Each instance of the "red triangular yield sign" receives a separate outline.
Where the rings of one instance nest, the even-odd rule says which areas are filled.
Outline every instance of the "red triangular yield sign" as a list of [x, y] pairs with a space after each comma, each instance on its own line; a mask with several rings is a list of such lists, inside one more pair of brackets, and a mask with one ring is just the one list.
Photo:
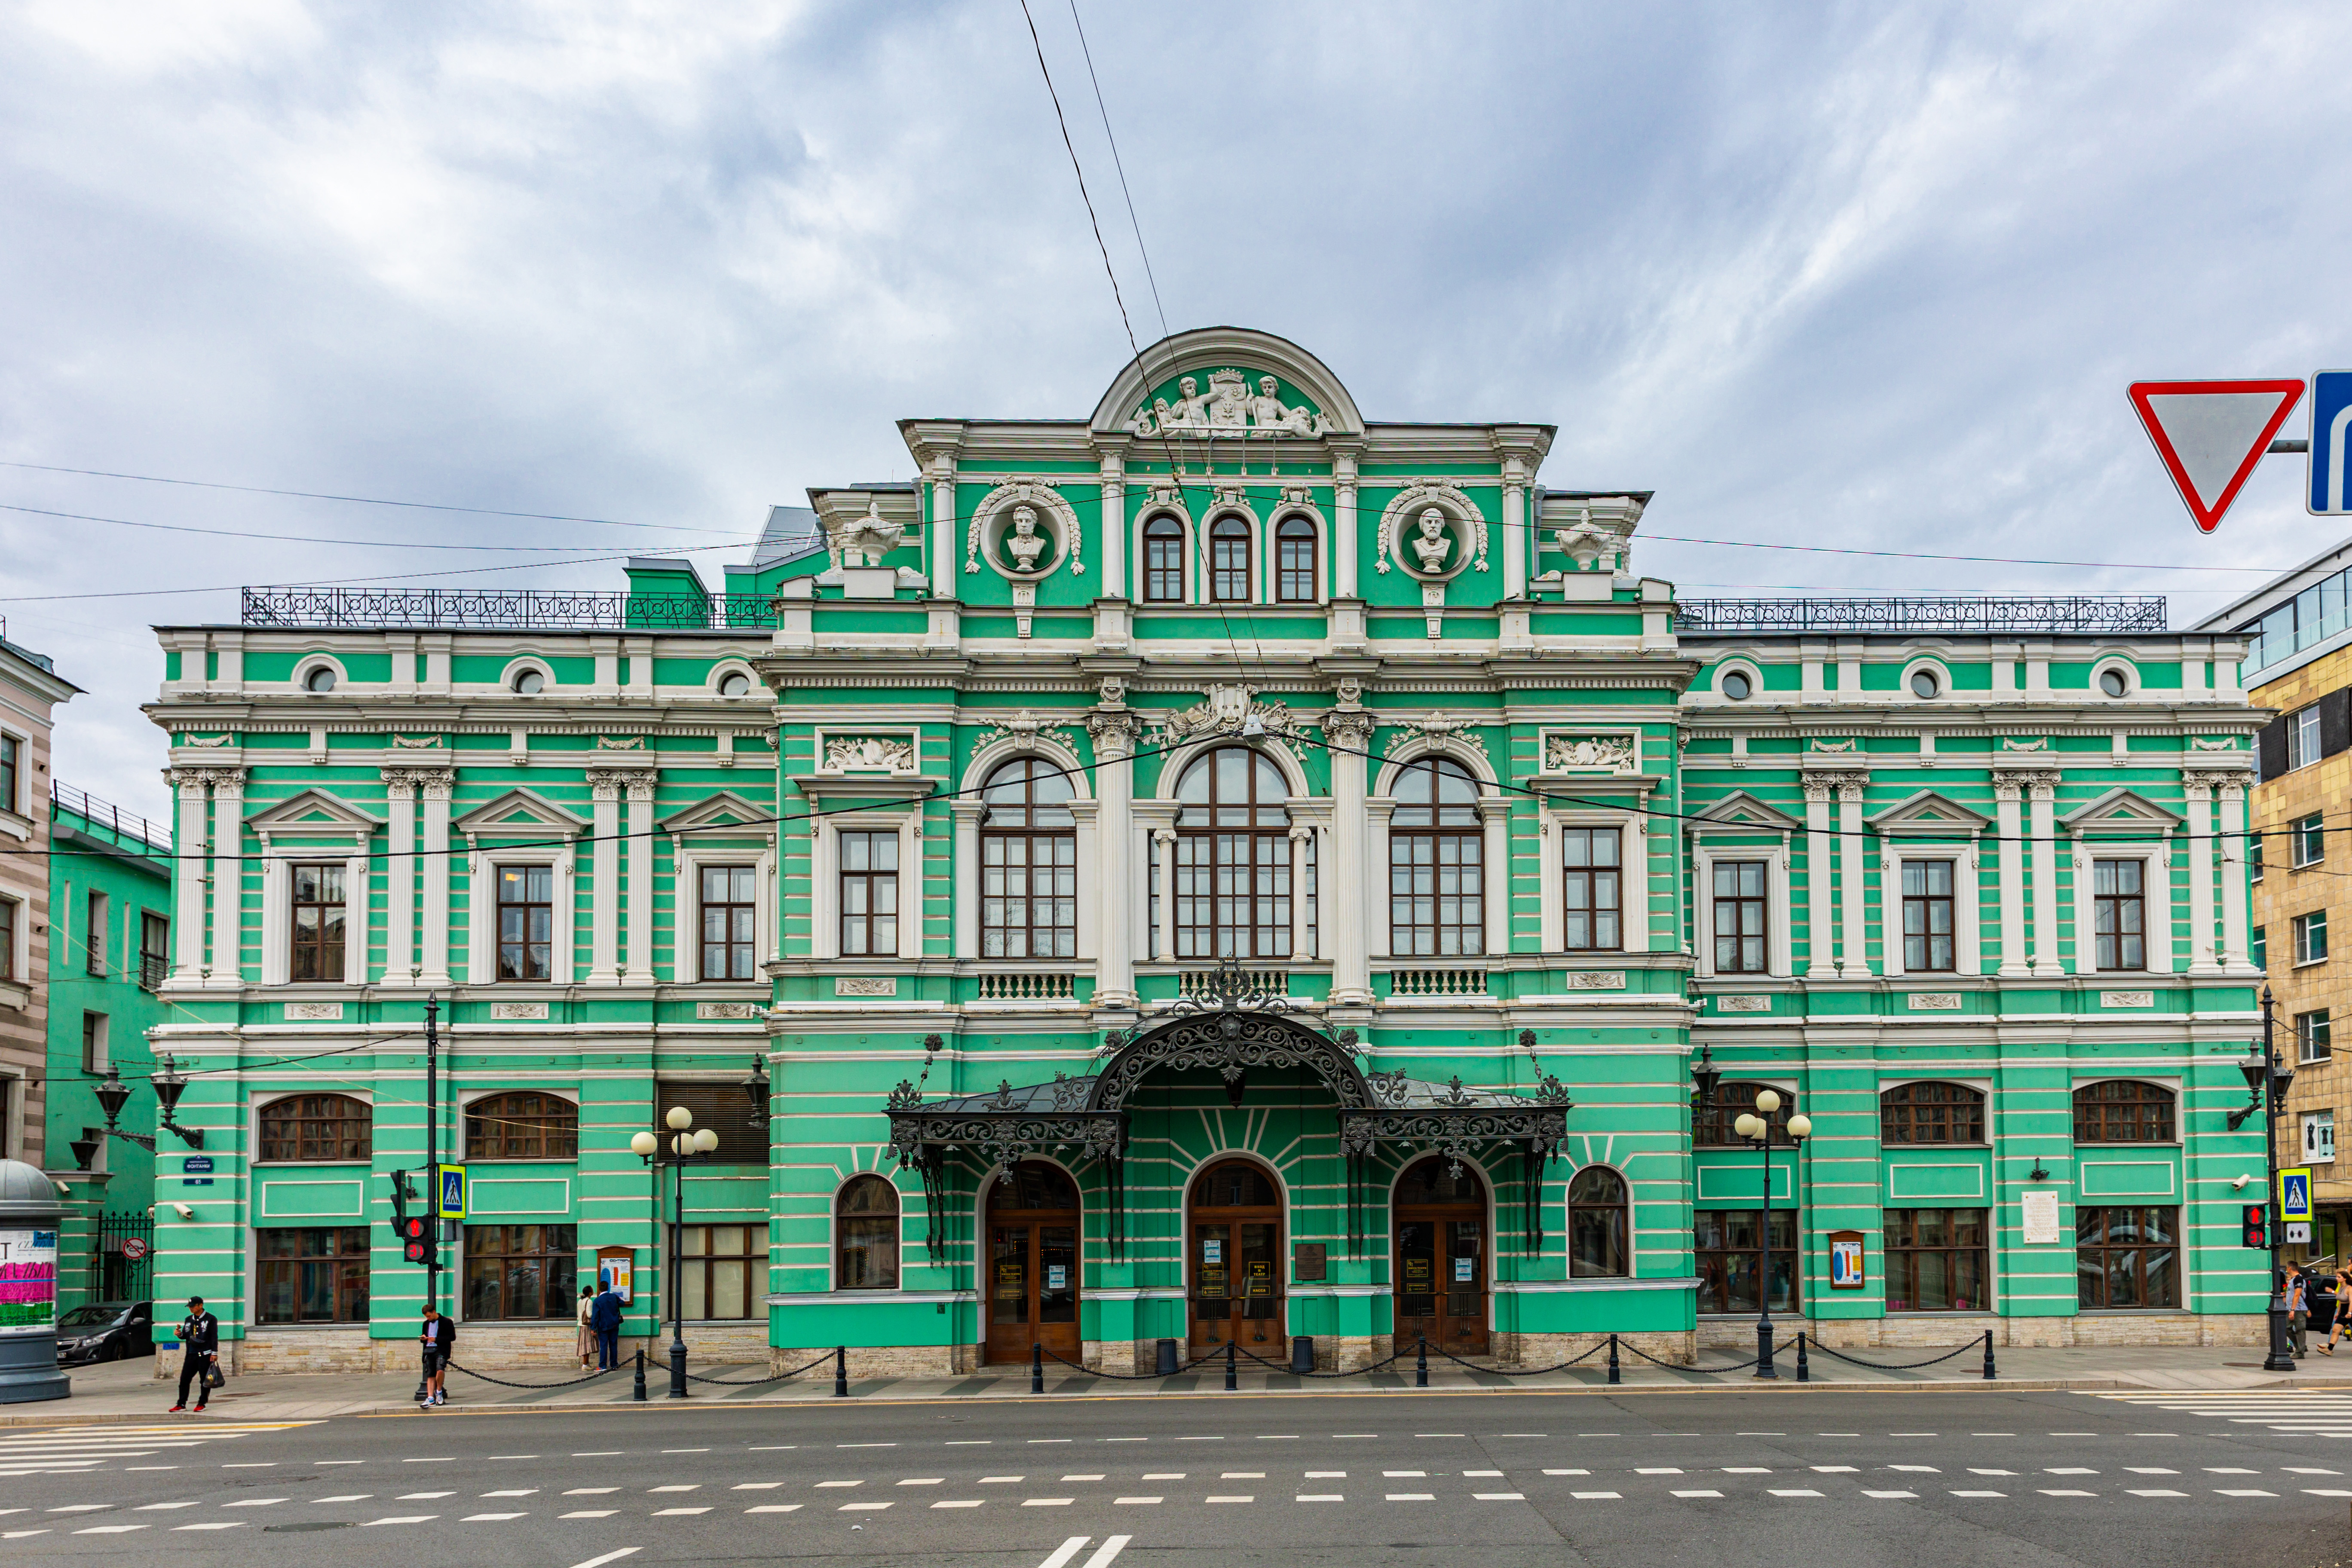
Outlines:
[[2211, 533], [2305, 391], [2301, 380], [2265, 379], [2133, 383], [2127, 389], [2131, 401], [2200, 530]]

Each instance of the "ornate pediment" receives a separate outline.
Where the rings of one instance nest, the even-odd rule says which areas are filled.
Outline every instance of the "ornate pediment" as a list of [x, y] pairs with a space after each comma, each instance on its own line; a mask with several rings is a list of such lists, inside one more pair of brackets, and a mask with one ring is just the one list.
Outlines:
[[1238, 735], [1253, 732], [1252, 721], [1255, 720], [1255, 733], [1296, 737], [1299, 728], [1297, 718], [1281, 702], [1256, 697], [1250, 688], [1241, 682], [1212, 682], [1202, 701], [1188, 709], [1162, 711], [1145, 716], [1144, 738], [1146, 745], [1173, 746], [1218, 734]]
[[266, 839], [274, 835], [352, 836], [363, 838], [383, 826], [385, 821], [323, 790], [310, 787], [289, 799], [247, 816], [246, 826]]
[[1693, 816], [1688, 826], [1693, 829], [1743, 830], [1777, 833], [1804, 831], [1804, 823], [1743, 790], [1733, 793]]
[[1279, 378], [1260, 369], [1227, 366], [1210, 371], [1205, 378], [1188, 374], [1162, 383], [1127, 419], [1127, 429], [1137, 437], [1276, 438], [1285, 436], [1303, 439], [1321, 438], [1335, 427], [1331, 419], [1302, 399], [1286, 403]]
[[731, 791], [721, 791], [670, 816], [658, 823], [661, 830], [674, 835], [690, 833], [705, 837], [720, 838], [730, 837], [726, 829], [740, 827], [743, 836], [771, 836], [775, 832], [774, 811]]
[[1963, 834], [1991, 827], [1993, 820], [1935, 791], [1923, 789], [1897, 804], [1865, 818], [1865, 823], [1884, 835], [1916, 834], [1925, 836]]
[[526, 788], [510, 789], [489, 802], [454, 819], [450, 826], [470, 840], [482, 837], [573, 837], [591, 828], [592, 823]]
[[1642, 771], [1638, 734], [1628, 731], [1601, 733], [1547, 731], [1542, 733], [1540, 771], [1549, 775], [1585, 773], [1637, 773]]
[[2186, 819], [2130, 789], [2118, 786], [2057, 819], [2058, 824], [2072, 834], [2124, 833], [2155, 834], [2181, 828]]

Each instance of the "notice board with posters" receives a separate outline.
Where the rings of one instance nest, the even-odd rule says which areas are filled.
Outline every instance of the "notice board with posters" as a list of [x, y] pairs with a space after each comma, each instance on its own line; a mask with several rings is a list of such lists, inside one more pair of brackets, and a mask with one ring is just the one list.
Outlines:
[[626, 1247], [600, 1247], [596, 1252], [596, 1281], [599, 1291], [610, 1289], [618, 1294], [625, 1304], [633, 1303], [634, 1249]]

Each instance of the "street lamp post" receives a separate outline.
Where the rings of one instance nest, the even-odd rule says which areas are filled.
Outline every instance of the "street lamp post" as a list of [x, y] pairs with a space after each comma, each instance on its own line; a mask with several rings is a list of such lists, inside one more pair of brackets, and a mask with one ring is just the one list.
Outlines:
[[719, 1134], [712, 1129], [691, 1130], [693, 1113], [682, 1107], [672, 1107], [664, 1119], [673, 1133], [665, 1150], [664, 1141], [652, 1131], [640, 1131], [632, 1138], [630, 1147], [656, 1175], [656, 1202], [660, 1171], [673, 1170], [676, 1193], [670, 1254], [669, 1289], [673, 1310], [673, 1341], [670, 1350], [670, 1398], [688, 1398], [687, 1348], [683, 1340], [683, 1177], [686, 1164], [709, 1163], [719, 1145]]
[[[1734, 1121], [1734, 1130], [1761, 1152], [1763, 1186], [1759, 1204], [1762, 1255], [1759, 1281], [1759, 1316], [1757, 1327], [1758, 1347], [1755, 1378], [1778, 1380], [1773, 1360], [1773, 1331], [1769, 1316], [1772, 1258], [1769, 1218], [1771, 1114], [1780, 1109], [1782, 1101], [1777, 1091], [1768, 1089], [1757, 1094], [1755, 1113], [1744, 1112]], [[1789, 1119], [1785, 1128], [1794, 1145], [1800, 1145], [1811, 1131], [1810, 1118], [1798, 1113]], [[1792, 1168], [1792, 1196], [1796, 1173]], [[1792, 1280], [1796, 1268], [1792, 1258]]]
[[2295, 1371], [2288, 1303], [2285, 1297], [2281, 1254], [2284, 1226], [2279, 1192], [2275, 1117], [2294, 1075], [2294, 1067], [2283, 1061], [2274, 1047], [2273, 994], [2266, 984], [2262, 994], [2263, 1033], [2260, 1041], [2251, 1046], [2249, 1058], [2240, 1066], [2252, 1091], [2262, 1100], [2265, 1131], [2268, 1232], [2272, 1291], [2268, 1308], [2269, 1351], [2263, 1366], [2266, 1371]]

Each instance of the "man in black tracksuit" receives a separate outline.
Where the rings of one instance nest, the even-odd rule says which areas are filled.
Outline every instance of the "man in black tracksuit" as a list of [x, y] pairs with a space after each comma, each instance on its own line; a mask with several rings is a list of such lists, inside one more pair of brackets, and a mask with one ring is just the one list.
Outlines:
[[187, 1315], [175, 1328], [174, 1334], [184, 1344], [184, 1356], [173, 1414], [186, 1410], [190, 1385], [193, 1379], [197, 1392], [195, 1411], [205, 1411], [211, 1389], [208, 1375], [217, 1357], [217, 1317], [206, 1310], [203, 1297], [191, 1297]]

